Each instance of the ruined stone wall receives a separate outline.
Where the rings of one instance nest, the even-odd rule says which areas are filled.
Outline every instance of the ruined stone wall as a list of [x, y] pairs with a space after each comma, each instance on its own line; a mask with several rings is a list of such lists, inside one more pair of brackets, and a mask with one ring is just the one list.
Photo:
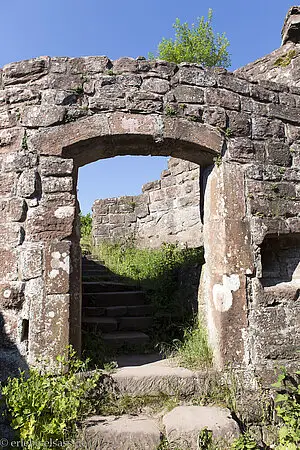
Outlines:
[[[214, 348], [216, 364], [222, 367], [231, 362], [258, 372], [273, 371], [274, 365], [296, 365], [298, 356], [299, 330], [299, 236], [300, 230], [299, 205], [300, 91], [291, 84], [280, 85], [267, 81], [249, 81], [223, 70], [206, 70], [194, 64], [175, 65], [160, 61], [148, 61], [123, 58], [113, 62], [104, 57], [70, 58], [43, 58], [7, 65], [0, 73], [0, 241], [1, 261], [0, 266], [1, 342], [4, 354], [16, 350], [28, 361], [33, 362], [40, 356], [53, 358], [70, 342], [80, 348], [80, 260], [76, 188], [78, 168], [99, 159], [122, 155], [165, 155], [184, 159], [201, 165], [203, 184], [200, 189], [204, 196], [204, 215], [203, 236], [206, 264], [201, 283], [201, 298], [208, 325], [210, 340]], [[290, 268], [284, 274], [276, 269], [278, 257]], [[266, 275], [271, 270], [276, 276]]]
[[103, 241], [117, 241], [126, 238], [134, 237], [137, 245], [142, 247], [153, 248], [159, 247], [164, 242], [177, 243], [182, 246], [197, 247], [203, 245], [202, 232], [202, 224], [200, 214], [200, 167], [194, 163], [173, 158], [168, 160], [168, 169], [163, 171], [159, 180], [149, 182], [142, 187], [142, 194], [137, 196], [130, 196], [98, 200], [93, 204], [93, 238], [96, 245]]

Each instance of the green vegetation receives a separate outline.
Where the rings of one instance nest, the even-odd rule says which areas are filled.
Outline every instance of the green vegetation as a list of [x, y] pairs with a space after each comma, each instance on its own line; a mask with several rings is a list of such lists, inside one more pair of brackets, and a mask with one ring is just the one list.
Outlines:
[[191, 281], [181, 276], [182, 271], [188, 271], [192, 266], [197, 278], [195, 284], [199, 283], [200, 270], [203, 263], [203, 249], [180, 248], [175, 244], [164, 244], [158, 249], [140, 249], [135, 246], [133, 240], [129, 239], [122, 243], [110, 243], [104, 242], [98, 247], [94, 249], [95, 256], [104, 261], [104, 263], [111, 271], [129, 281], [141, 286], [147, 293], [148, 302], [154, 306], [154, 324], [152, 331], [154, 343], [170, 345], [174, 340], [183, 339], [185, 329], [189, 328], [193, 325], [196, 306], [193, 301], [195, 296]]
[[211, 366], [213, 361], [213, 354], [211, 349], [208, 343], [207, 333], [206, 329], [198, 319], [193, 327], [184, 330], [184, 335], [182, 341], [183, 342], [177, 341], [176, 351], [173, 350], [173, 356], [177, 357], [178, 361], [181, 366], [186, 367], [197, 370], [206, 367]]
[[158, 395], [142, 395], [138, 396], [132, 395], [123, 395], [119, 396], [114, 393], [110, 393], [105, 400], [100, 406], [99, 413], [106, 416], [109, 415], [114, 415], [119, 416], [125, 414], [137, 415], [143, 412], [145, 408], [153, 413], [164, 411], [165, 413], [175, 408], [179, 404], [179, 400], [176, 396], [172, 396], [162, 393]]
[[275, 399], [275, 410], [278, 417], [282, 420], [283, 424], [280, 428], [278, 435], [279, 445], [275, 448], [278, 450], [282, 450], [286, 449], [291, 450], [296, 450], [300, 448], [300, 371], [296, 372], [295, 377], [288, 374], [285, 368], [282, 368], [282, 371], [278, 378], [277, 382], [272, 386], [277, 389], [278, 393]]
[[[189, 27], [188, 23], [183, 23], [177, 18], [173, 26], [175, 30], [175, 39], [169, 39], [163, 38], [158, 47], [157, 58], [176, 63], [187, 62], [201, 64], [208, 67], [229, 67], [231, 63], [228, 51], [229, 42], [224, 33], [215, 35], [212, 26], [213, 11], [209, 8], [207, 21], [204, 17], [197, 18], [197, 23]], [[149, 57], [154, 59], [154, 55], [150, 54]]]
[[283, 55], [275, 60], [274, 65], [274, 66], [279, 67], [286, 67], [291, 63], [292, 59], [296, 57], [296, 51], [294, 50], [290, 50], [284, 55]]
[[88, 394], [95, 389], [100, 378], [100, 373], [96, 372], [89, 376], [79, 376], [79, 372], [86, 370], [86, 363], [77, 359], [74, 350], [69, 347], [68, 358], [62, 356], [58, 357], [57, 361], [60, 367], [59, 373], [55, 375], [46, 371], [46, 362], [43, 369], [31, 368], [28, 375], [21, 371], [19, 378], [9, 378], [2, 387], [2, 392], [12, 427], [19, 433], [19, 438], [28, 441], [27, 449], [38, 449], [45, 448], [45, 442], [50, 440], [65, 441], [71, 441], [76, 435], [78, 422], [93, 412], [93, 406]]
[[27, 143], [28, 137], [25, 129], [24, 135], [22, 140], [22, 144], [21, 145], [23, 150], [28, 150], [28, 141]]
[[173, 117], [177, 115], [177, 113], [176, 109], [175, 109], [171, 106], [170, 105], [166, 105], [165, 110], [165, 114], [170, 117]]
[[80, 242], [82, 249], [83, 253], [90, 253], [92, 249], [92, 217], [90, 213], [84, 215], [80, 213], [80, 231], [81, 237]]

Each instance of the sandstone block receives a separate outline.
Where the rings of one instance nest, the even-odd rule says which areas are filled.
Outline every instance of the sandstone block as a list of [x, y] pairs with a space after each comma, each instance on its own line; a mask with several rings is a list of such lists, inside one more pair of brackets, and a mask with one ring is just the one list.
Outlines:
[[284, 141], [278, 140], [272, 139], [274, 140], [268, 140], [266, 144], [266, 156], [268, 159], [269, 164], [275, 164], [281, 166], [290, 166], [292, 161], [292, 159], [289, 147]]
[[137, 72], [138, 68], [138, 62], [132, 58], [128, 58], [124, 57], [113, 61], [113, 71], [116, 73], [130, 72], [132, 73]]
[[165, 94], [169, 89], [169, 82], [163, 79], [159, 78], [152, 77], [144, 80], [143, 85], [143, 89], [156, 93], [161, 94]]
[[47, 294], [64, 294], [68, 293], [70, 289], [69, 280], [71, 271], [70, 254], [71, 243], [68, 241], [62, 241], [55, 243], [50, 243], [46, 246], [45, 251], [45, 266], [46, 288]]
[[88, 441], [90, 442], [92, 450], [95, 450], [99, 448], [106, 450], [117, 448], [124, 450], [140, 449], [147, 450], [156, 450], [160, 443], [160, 432], [159, 427], [156, 421], [145, 416], [141, 415], [137, 417], [125, 415], [120, 417], [108, 416], [104, 417], [98, 416], [94, 416], [86, 421]]
[[237, 77], [230, 73], [226, 73], [226, 74], [217, 76], [217, 80], [218, 86], [221, 88], [225, 88], [227, 89], [243, 95], [248, 95], [249, 93], [249, 83], [246, 81]]
[[200, 104], [204, 102], [204, 90], [199, 87], [182, 85], [176, 87], [173, 92], [177, 101], [177, 102], [184, 103], [196, 103]]
[[44, 177], [42, 178], [42, 182], [43, 192], [47, 193], [72, 192], [73, 188], [73, 180], [71, 177], [63, 176], [65, 177], [61, 177], [47, 176], [49, 177]]
[[46, 74], [48, 72], [49, 64], [49, 57], [40, 57], [34, 59], [12, 63], [4, 66], [3, 71], [3, 80], [5, 86], [14, 84], [18, 84], [25, 83], [29, 81], [35, 80]]
[[240, 434], [238, 425], [232, 418], [229, 410], [225, 408], [214, 407], [188, 406], [181, 406], [175, 408], [163, 417], [163, 422], [166, 428], [166, 432], [167, 438], [170, 443], [175, 443], [181, 448], [189, 450], [198, 450], [198, 445], [197, 444], [199, 432], [206, 427], [209, 430], [213, 431], [213, 438], [215, 442], [222, 439], [229, 443]]
[[255, 139], [264, 139], [267, 137], [284, 138], [285, 134], [284, 126], [283, 122], [275, 119], [271, 119], [262, 117], [252, 117], [252, 137]]
[[17, 192], [18, 196], [26, 198], [31, 198], [35, 196], [37, 192], [38, 186], [39, 177], [38, 172], [34, 169], [25, 169], [21, 174], [18, 181], [17, 188]]
[[278, 103], [278, 94], [273, 92], [266, 89], [261, 86], [254, 84], [250, 86], [250, 94], [253, 98], [258, 100], [261, 102], [267, 102]]
[[66, 113], [65, 107], [61, 106], [50, 106], [43, 105], [39, 106], [29, 106], [25, 107], [21, 116], [22, 124], [28, 127], [32, 128], [43, 127], [47, 127], [52, 125], [57, 124], [62, 122], [65, 116], [65, 111]]
[[227, 112], [228, 120], [228, 128], [230, 131], [231, 135], [235, 136], [250, 137], [251, 129], [250, 115], [240, 112], [238, 113], [234, 111], [229, 111]]
[[176, 75], [180, 83], [184, 83], [204, 87], [209, 87], [216, 86], [217, 82], [215, 73], [211, 70], [205, 70], [201, 67], [192, 65], [188, 66], [180, 65], [179, 67], [179, 71]]
[[4, 245], [2, 248], [1, 246], [1, 255], [0, 274], [0, 278], [3, 280], [12, 281], [16, 280], [18, 276], [17, 269], [17, 255], [15, 250], [10, 248], [11, 249], [6, 249]]
[[26, 243], [20, 248], [19, 255], [19, 268], [20, 276], [22, 280], [27, 280], [41, 276], [43, 271], [43, 249], [41, 244]]
[[41, 156], [40, 161], [41, 174], [44, 176], [54, 176], [71, 175], [73, 171], [74, 163], [73, 159], [68, 159], [51, 156], [47, 157]]
[[0, 283], [0, 303], [2, 308], [15, 309], [20, 309], [24, 300], [24, 290], [25, 284], [17, 281], [6, 283]]
[[224, 109], [219, 107], [205, 107], [203, 113], [203, 121], [208, 124], [217, 127], [222, 128], [226, 128], [227, 126], [227, 119], [226, 114]]
[[207, 88], [205, 91], [205, 101], [208, 105], [217, 106], [223, 107], [231, 110], [235, 110], [240, 111], [240, 99], [239, 95], [233, 92], [222, 89], [217, 89]]

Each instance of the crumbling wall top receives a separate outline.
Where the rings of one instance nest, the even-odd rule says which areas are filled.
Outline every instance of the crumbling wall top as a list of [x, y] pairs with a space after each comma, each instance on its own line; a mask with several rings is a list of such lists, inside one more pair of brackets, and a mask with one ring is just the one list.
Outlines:
[[300, 6], [295, 6], [291, 7], [286, 16], [282, 31], [282, 45], [284, 45], [288, 42], [290, 41], [295, 43], [299, 43], [300, 41]]

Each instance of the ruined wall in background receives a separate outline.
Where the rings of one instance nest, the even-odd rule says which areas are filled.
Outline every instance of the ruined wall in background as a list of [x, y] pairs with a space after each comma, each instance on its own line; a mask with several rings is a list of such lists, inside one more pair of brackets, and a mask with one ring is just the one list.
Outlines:
[[203, 245], [202, 232], [202, 226], [200, 214], [200, 165], [174, 158], [170, 158], [168, 162], [168, 169], [162, 172], [159, 180], [149, 182], [142, 187], [142, 195], [96, 200], [93, 206], [93, 239], [96, 244], [105, 241], [115, 241], [134, 237], [138, 246], [152, 248], [158, 247], [164, 242], [173, 243], [178, 242], [180, 246], [186, 244], [190, 247], [198, 247]]

